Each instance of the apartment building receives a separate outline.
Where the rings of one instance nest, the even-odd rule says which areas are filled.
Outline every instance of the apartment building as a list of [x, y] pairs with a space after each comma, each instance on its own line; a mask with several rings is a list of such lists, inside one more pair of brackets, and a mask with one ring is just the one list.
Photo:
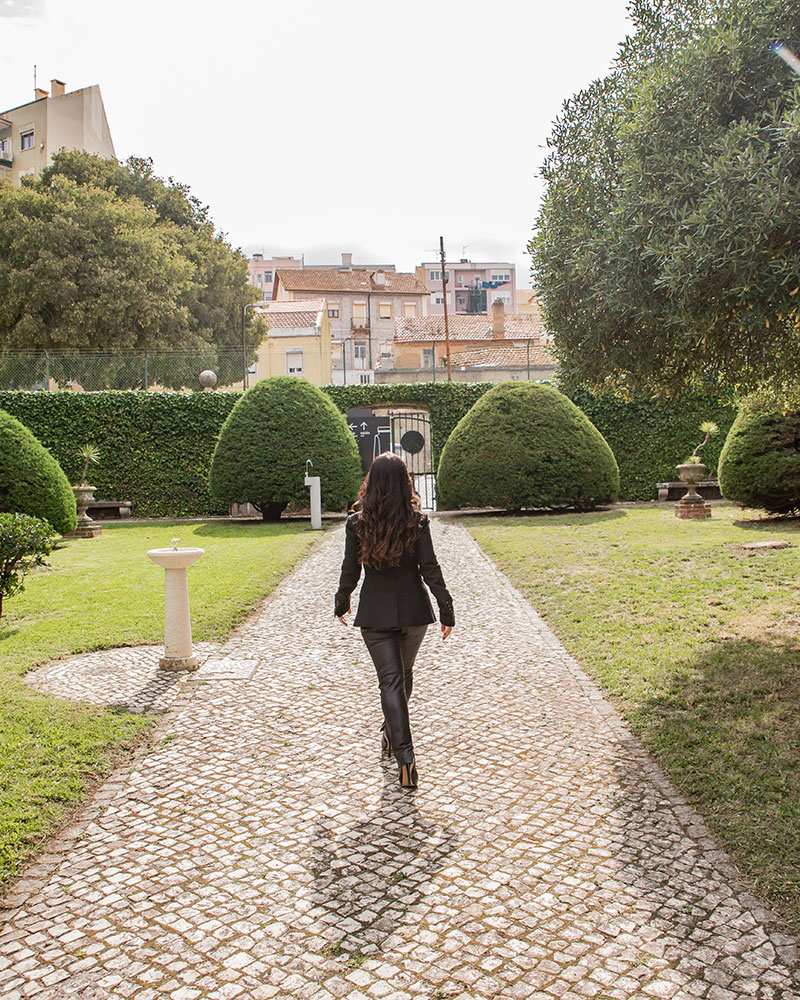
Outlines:
[[303, 260], [290, 256], [275, 256], [267, 258], [261, 253], [254, 253], [248, 262], [249, 283], [258, 289], [261, 294], [261, 301], [269, 301], [273, 298], [274, 280], [275, 273], [278, 268], [285, 269], [297, 269], [303, 267]]
[[[538, 312], [521, 315], [506, 315], [503, 301], [493, 303], [491, 317], [479, 315], [455, 315], [448, 320], [452, 378], [457, 381], [502, 381], [518, 379], [540, 380], [554, 375], [556, 365]], [[375, 380], [380, 383], [434, 381], [446, 378], [446, 343], [443, 317], [428, 316], [420, 319], [400, 318], [396, 321], [392, 358], [382, 358]]]
[[332, 339], [332, 380], [334, 384], [369, 383], [374, 381], [374, 371], [383, 355], [391, 359], [396, 317], [413, 319], [427, 315], [428, 290], [413, 274], [378, 268], [371, 270], [366, 265], [353, 265], [345, 260], [341, 266], [308, 267], [285, 269], [278, 268], [275, 274], [273, 300], [326, 299]]
[[22, 176], [38, 174], [48, 164], [53, 154], [61, 149], [81, 149], [105, 158], [115, 158], [115, 152], [99, 87], [94, 85], [67, 93], [65, 82], [53, 78], [49, 92], [40, 88], [35, 88], [33, 101], [0, 113], [0, 179], [8, 179], [18, 185]]
[[267, 335], [258, 348], [255, 375], [255, 380], [278, 375], [288, 375], [305, 379], [318, 386], [327, 385], [331, 383], [331, 344], [330, 327], [325, 298], [294, 301], [286, 300], [257, 304], [254, 311], [265, 319], [269, 328]]
[[[446, 264], [445, 278], [448, 312], [452, 314], [487, 315], [496, 301], [502, 301], [507, 313], [516, 313], [516, 280], [515, 265], [508, 262], [474, 262], [462, 257], [459, 261]], [[444, 291], [442, 285], [442, 271], [440, 261], [422, 263], [416, 267], [415, 272], [418, 278], [426, 287], [429, 293], [428, 316], [441, 316], [444, 312]]]

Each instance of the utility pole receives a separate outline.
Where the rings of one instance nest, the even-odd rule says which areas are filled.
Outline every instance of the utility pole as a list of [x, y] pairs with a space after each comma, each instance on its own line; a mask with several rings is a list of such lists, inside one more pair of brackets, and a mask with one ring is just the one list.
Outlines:
[[[447, 376], [448, 380], [452, 382], [449, 332], [447, 298], [447, 286], [445, 264], [445, 254], [443, 238], [444, 237], [440, 236], [440, 250], [444, 313]], [[434, 372], [436, 361], [434, 348]]]

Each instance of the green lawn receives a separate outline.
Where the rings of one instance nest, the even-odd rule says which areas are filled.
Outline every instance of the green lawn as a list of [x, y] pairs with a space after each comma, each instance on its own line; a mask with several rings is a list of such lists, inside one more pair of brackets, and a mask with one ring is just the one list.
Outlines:
[[[583, 667], [608, 690], [637, 733], [777, 910], [800, 929], [800, 535], [798, 520], [764, 519], [726, 505], [714, 506], [712, 520], [701, 522], [676, 520], [671, 505], [647, 505], [586, 514], [464, 519], [463, 524], [537, 609]], [[793, 547], [750, 556], [739, 548], [745, 541], [788, 540]]]
[[8, 879], [62, 819], [66, 808], [80, 800], [88, 785], [103, 773], [152, 721], [128, 713], [102, 710], [33, 694], [20, 678], [25, 671], [48, 660], [82, 651], [163, 641], [163, 572], [144, 555], [149, 548], [168, 546], [172, 537], [180, 536], [180, 546], [201, 546], [207, 554], [189, 571], [194, 640], [222, 640], [320, 536], [301, 523], [263, 524], [210, 521], [105, 525], [102, 537], [90, 540], [67, 540], [51, 555], [48, 565], [27, 577], [25, 593], [6, 600], [0, 624], [0, 883]]

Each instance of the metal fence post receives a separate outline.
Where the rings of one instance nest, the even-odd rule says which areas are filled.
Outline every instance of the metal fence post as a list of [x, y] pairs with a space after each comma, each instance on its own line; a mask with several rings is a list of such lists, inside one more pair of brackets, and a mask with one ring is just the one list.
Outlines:
[[147, 352], [145, 350], [144, 357], [144, 390], [148, 392], [149, 386], [148, 359]]
[[46, 384], [46, 391], [50, 391], [50, 361], [49, 354], [47, 350], [45, 350], [45, 358], [46, 366], [45, 364]]

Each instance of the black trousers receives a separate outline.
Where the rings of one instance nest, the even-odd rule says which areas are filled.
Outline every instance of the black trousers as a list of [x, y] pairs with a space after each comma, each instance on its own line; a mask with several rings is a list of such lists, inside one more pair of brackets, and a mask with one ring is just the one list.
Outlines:
[[421, 626], [388, 629], [361, 628], [362, 636], [375, 666], [379, 683], [382, 709], [397, 764], [410, 763], [414, 757], [407, 704], [413, 688], [413, 665], [428, 626]]

